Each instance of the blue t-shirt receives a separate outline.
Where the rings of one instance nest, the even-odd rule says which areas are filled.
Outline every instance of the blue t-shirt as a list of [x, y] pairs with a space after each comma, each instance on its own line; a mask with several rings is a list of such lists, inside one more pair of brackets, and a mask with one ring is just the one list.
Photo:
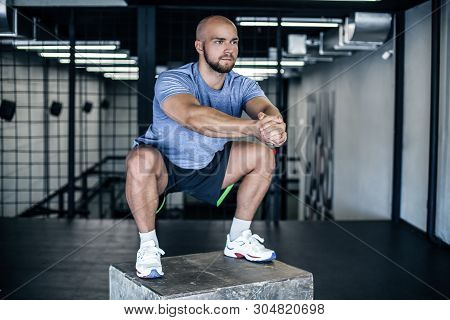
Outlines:
[[209, 106], [235, 117], [241, 117], [243, 108], [248, 100], [258, 96], [265, 96], [257, 82], [251, 79], [230, 71], [227, 75], [222, 89], [216, 90], [208, 86], [201, 76], [198, 69], [198, 63], [190, 63], [181, 67], [163, 72], [159, 76], [155, 85], [155, 95], [153, 101], [153, 122], [149, 127], [146, 133], [134, 140], [133, 146], [143, 143], [154, 146], [174, 164], [184, 169], [200, 169], [206, 167], [213, 158], [216, 152], [222, 150], [224, 146], [230, 139], [209, 137], [196, 132], [183, 126], [166, 115], [161, 106], [162, 102], [168, 97], [177, 94], [191, 94], [199, 101], [202, 106]]

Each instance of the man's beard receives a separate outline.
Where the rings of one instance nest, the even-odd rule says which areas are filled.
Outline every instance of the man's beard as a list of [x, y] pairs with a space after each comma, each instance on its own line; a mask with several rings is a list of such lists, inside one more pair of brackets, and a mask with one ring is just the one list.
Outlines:
[[215, 71], [219, 73], [226, 73], [230, 72], [233, 68], [235, 64], [235, 62], [234, 62], [229, 66], [221, 66], [220, 64], [220, 60], [216, 63], [213, 62], [209, 59], [205, 46], [203, 47], [204, 55], [205, 59], [209, 66]]

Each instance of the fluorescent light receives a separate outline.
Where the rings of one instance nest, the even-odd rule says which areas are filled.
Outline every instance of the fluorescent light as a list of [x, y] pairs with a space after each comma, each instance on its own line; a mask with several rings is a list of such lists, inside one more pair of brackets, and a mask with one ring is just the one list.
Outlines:
[[242, 17], [236, 17], [236, 22], [250, 22], [254, 21], [265, 22], [277, 22], [279, 18], [275, 17], [258, 17], [244, 16]]
[[[281, 22], [281, 26], [286, 27], [315, 27], [332, 28], [337, 27], [340, 25], [337, 23], [326, 23], [298, 22]], [[250, 22], [242, 22], [238, 23], [238, 25], [243, 26], [258, 26], [271, 27], [275, 27], [279, 24], [276, 22], [264, 22], [256, 21], [252, 22], [248, 21]]]
[[[281, 17], [281, 26], [286, 27], [314, 27], [331, 28], [338, 27], [342, 23], [342, 19], [338, 18], [312, 18], [290, 17]], [[236, 17], [236, 23], [241, 26], [269, 26], [274, 27], [278, 26], [278, 17]]]
[[281, 66], [299, 67], [301, 67], [305, 65], [305, 62], [303, 61], [281, 61]]
[[75, 50], [115, 50], [119, 48], [115, 45], [75, 45]]
[[[277, 66], [278, 62], [275, 60], [256, 60], [246, 59], [244, 60], [238, 59], [235, 65], [238, 66]], [[280, 62], [282, 66], [295, 67], [300, 67], [304, 66], [305, 62], [304, 61], [294, 60], [285, 60]]]
[[256, 76], [251, 76], [248, 78], [250, 78], [256, 81], [262, 81], [268, 79], [268, 77]]
[[[43, 51], [48, 50], [61, 50], [66, 51], [70, 50], [70, 46], [68, 45], [17, 45], [16, 48], [20, 50], [39, 50]], [[75, 50], [116, 50], [118, 46], [114, 45], [75, 45]]]
[[70, 53], [56, 53], [44, 52], [40, 52], [39, 55], [43, 57], [52, 58], [70, 58]]
[[277, 66], [278, 62], [274, 60], [248, 60], [238, 59], [235, 64], [237, 66]]
[[271, 74], [275, 74], [278, 72], [276, 68], [234, 68], [233, 71], [240, 73], [254, 73], [254, 74], [258, 73]]
[[[137, 60], [131, 59], [125, 59], [127, 60], [121, 59], [75, 59], [75, 63], [78, 64], [84, 64], [105, 65], [111, 65], [115, 64], [122, 65], [135, 65], [137, 64]], [[66, 64], [70, 63], [70, 59], [60, 59], [59, 62], [65, 64]]]
[[[76, 52], [75, 54], [75, 58], [114, 58], [118, 59], [122, 58], [127, 58], [129, 54], [125, 53], [100, 53], [96, 52], [88, 53], [82, 53]], [[70, 53], [58, 52], [40, 52], [39, 55], [43, 57], [52, 58], [68, 58], [70, 57]]]
[[114, 58], [118, 59], [123, 58], [128, 58], [128, 54], [126, 53], [78, 53], [78, 52], [74, 54], [76, 58]]
[[286, 27], [319, 27], [334, 28], [339, 26], [339, 24], [338, 23], [318, 22], [283, 22], [282, 20], [281, 25], [281, 26]]
[[110, 78], [114, 80], [138, 80], [139, 78], [139, 74], [137, 73], [104, 73], [104, 77], [106, 78]]
[[70, 46], [58, 45], [50, 45], [46, 46], [34, 45], [19, 45], [15, 47], [20, 50], [70, 50]]
[[114, 66], [110, 67], [88, 67], [85, 69], [89, 72], [122, 72], [135, 73], [139, 71], [139, 68], [137, 67], [123, 67]]
[[[259, 77], [263, 76], [264, 77], [273, 76], [277, 74], [277, 69], [275, 68], [234, 68], [233, 71], [243, 76], [251, 77], [255, 77], [255, 76]], [[282, 68], [279, 72], [283, 73], [285, 72]]]
[[[41, 40], [43, 41], [35, 40], [26, 40], [14, 39], [12, 43], [14, 46], [25, 45], [39, 45], [43, 46], [50, 45], [70, 45], [70, 41], [66, 40], [67, 41], [61, 40]], [[110, 41], [96, 40], [80, 41], [76, 40], [75, 45], [113, 45], [120, 46], [120, 41]]]
[[246, 21], [242, 22], [239, 22], [238, 25], [243, 26], [258, 26], [271, 27], [275, 26], [275, 28], [278, 24], [278, 22], [270, 22], [256, 21], [250, 22], [252, 21]]

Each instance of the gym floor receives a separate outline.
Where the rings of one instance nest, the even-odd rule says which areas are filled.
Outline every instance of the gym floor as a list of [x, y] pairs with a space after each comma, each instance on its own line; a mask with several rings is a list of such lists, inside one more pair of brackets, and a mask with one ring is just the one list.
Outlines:
[[[265, 244], [277, 252], [278, 260], [314, 273], [315, 299], [447, 299], [450, 295], [450, 257], [448, 249], [438, 247], [427, 240], [423, 234], [403, 223], [396, 225], [388, 221], [338, 222], [330, 221], [324, 222], [282, 221], [277, 226], [257, 220], [252, 225], [253, 232], [265, 238]], [[135, 224], [132, 219], [116, 220], [104, 220], [20, 219], [0, 219], [0, 298], [15, 299], [108, 299], [108, 266], [115, 263], [133, 261], [137, 250], [138, 240]], [[160, 220], [157, 227], [160, 244], [168, 256], [214, 251], [223, 249], [231, 221]]]

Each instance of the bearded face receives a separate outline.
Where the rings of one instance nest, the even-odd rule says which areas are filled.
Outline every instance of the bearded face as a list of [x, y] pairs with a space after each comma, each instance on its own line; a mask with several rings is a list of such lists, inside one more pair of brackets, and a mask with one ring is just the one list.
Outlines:
[[218, 50], [214, 47], [214, 43], [212, 47], [213, 48], [209, 48], [203, 44], [203, 48], [204, 56], [205, 60], [210, 67], [215, 71], [219, 73], [227, 73], [231, 71], [235, 65], [237, 53], [237, 44], [235, 50], [226, 50], [226, 53], [222, 50]]

